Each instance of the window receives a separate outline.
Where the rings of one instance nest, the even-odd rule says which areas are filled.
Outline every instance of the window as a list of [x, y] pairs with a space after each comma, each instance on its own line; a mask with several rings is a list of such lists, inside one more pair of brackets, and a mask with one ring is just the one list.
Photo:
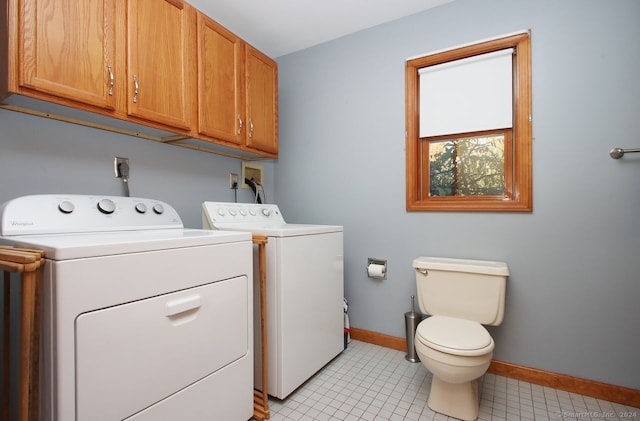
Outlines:
[[406, 64], [406, 179], [407, 211], [489, 211], [526, 212], [532, 210], [531, 167], [531, 86], [530, 41], [529, 33], [521, 33], [408, 60]]

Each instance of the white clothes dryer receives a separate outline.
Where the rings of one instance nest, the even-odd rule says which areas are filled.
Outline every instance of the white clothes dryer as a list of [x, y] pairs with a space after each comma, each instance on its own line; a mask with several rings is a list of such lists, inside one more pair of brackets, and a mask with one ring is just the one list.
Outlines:
[[[286, 223], [277, 205], [265, 204], [213, 202], [204, 202], [203, 207], [203, 227], [209, 229], [248, 231], [269, 237], [266, 247], [267, 273], [267, 314], [268, 394], [283, 399], [344, 350], [344, 315], [343, 306], [344, 286], [343, 263], [343, 227], [330, 225], [292, 224]], [[255, 376], [257, 385], [262, 385], [260, 360], [256, 358]], [[254, 284], [254, 317], [259, 314], [258, 288]], [[254, 343], [257, 350], [260, 343], [259, 328], [255, 330]], [[254, 258], [254, 280], [259, 279], [256, 271], [258, 258]], [[259, 321], [254, 319], [254, 325], [259, 327]]]
[[43, 249], [46, 255], [42, 281], [41, 382], [40, 420], [65, 421], [135, 420], [140, 421], [200, 421], [205, 419], [246, 420], [253, 415], [253, 369], [252, 242], [250, 233], [185, 229], [175, 209], [161, 201], [141, 198], [71, 195], [36, 195], [18, 198], [5, 203], [1, 209], [0, 243], [14, 246]]

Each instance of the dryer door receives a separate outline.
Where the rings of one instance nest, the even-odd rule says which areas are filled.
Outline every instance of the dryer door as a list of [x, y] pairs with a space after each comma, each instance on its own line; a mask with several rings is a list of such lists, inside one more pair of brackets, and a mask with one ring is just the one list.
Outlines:
[[200, 380], [249, 353], [251, 327], [249, 317], [247, 296], [250, 292], [246, 275], [185, 290], [82, 314], [76, 319], [77, 421], [91, 421], [124, 419]]

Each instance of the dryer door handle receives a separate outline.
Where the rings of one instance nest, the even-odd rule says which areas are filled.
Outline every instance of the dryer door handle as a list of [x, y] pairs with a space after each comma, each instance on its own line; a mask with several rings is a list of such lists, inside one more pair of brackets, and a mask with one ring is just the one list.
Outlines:
[[201, 306], [201, 299], [200, 295], [191, 295], [167, 302], [166, 305], [166, 317], [170, 317], [196, 309]]

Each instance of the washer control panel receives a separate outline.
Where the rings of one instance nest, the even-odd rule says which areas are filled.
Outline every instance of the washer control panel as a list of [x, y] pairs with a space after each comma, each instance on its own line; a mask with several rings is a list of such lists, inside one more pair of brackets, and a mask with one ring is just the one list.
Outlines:
[[225, 202], [203, 202], [203, 212], [211, 219], [210, 223], [232, 223], [236, 222], [240, 223], [253, 222], [267, 222], [275, 224], [284, 224], [285, 222], [281, 213], [277, 205], [273, 204], [243, 203]]
[[9, 201], [2, 205], [0, 235], [21, 235], [113, 231], [153, 229], [183, 228], [182, 222], [176, 210], [166, 203], [156, 200], [143, 198], [112, 196], [72, 195], [32, 195], [17, 198]]

